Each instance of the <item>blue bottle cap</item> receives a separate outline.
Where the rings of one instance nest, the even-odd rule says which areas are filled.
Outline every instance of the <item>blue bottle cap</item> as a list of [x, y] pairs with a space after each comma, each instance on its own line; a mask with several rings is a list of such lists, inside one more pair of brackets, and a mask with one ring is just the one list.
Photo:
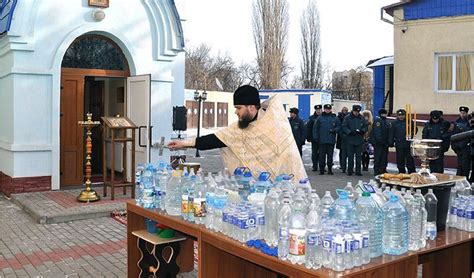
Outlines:
[[244, 173], [244, 177], [252, 177], [252, 173], [249, 171], [248, 171]]
[[258, 179], [260, 181], [267, 181], [270, 177], [271, 174], [268, 172], [261, 172]]

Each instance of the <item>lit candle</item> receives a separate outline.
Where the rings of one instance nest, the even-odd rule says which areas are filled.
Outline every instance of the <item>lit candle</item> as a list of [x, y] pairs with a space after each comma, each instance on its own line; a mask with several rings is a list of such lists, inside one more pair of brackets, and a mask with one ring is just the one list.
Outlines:
[[409, 139], [413, 138], [412, 137], [412, 120], [411, 122], [412, 118], [411, 109], [411, 104], [408, 104], [409, 113], [408, 114], [409, 132]]
[[408, 105], [407, 103], [405, 107], [406, 113], [406, 120], [405, 118], [406, 126], [406, 137], [407, 139], [409, 135], [408, 130]]
[[417, 135], [416, 134], [417, 124], [416, 110], [414, 113], [414, 125], [413, 136]]

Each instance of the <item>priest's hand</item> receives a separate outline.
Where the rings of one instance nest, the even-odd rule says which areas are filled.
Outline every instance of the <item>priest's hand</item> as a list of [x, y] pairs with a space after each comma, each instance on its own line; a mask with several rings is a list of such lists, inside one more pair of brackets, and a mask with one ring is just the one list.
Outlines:
[[187, 147], [184, 142], [183, 140], [175, 140], [170, 142], [169, 142], [167, 146], [168, 147], [171, 149], [177, 149], [177, 150], [186, 148]]

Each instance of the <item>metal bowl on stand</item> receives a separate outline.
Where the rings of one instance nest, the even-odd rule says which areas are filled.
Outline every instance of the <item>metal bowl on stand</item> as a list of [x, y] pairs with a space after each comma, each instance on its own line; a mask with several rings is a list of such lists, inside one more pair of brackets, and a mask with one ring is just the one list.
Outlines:
[[411, 152], [413, 156], [420, 158], [421, 162], [421, 168], [418, 172], [426, 181], [430, 181], [437, 182], [437, 177], [430, 173], [428, 161], [432, 160], [436, 160], [439, 156], [441, 151], [441, 146], [442, 140], [434, 139], [413, 139], [411, 143]]

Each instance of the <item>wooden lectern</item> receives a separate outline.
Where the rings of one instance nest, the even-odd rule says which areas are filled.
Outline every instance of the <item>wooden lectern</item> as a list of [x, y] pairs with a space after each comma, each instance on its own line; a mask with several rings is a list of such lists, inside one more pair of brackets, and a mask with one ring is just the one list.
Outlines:
[[[104, 185], [103, 196], [106, 197], [107, 193], [107, 187], [111, 186], [111, 200], [114, 200], [114, 193], [115, 187], [123, 187], [123, 194], [126, 195], [126, 187], [131, 186], [131, 197], [135, 199], [135, 176], [133, 172], [135, 168], [135, 131], [137, 127], [131, 120], [126, 117], [116, 116], [118, 117], [101, 117], [104, 124], [103, 131], [103, 173]], [[122, 180], [115, 180], [115, 143], [119, 143], [123, 144], [122, 161]], [[108, 179], [107, 170], [107, 143], [111, 142], [111, 169], [110, 180]], [[131, 143], [131, 153], [130, 151], [131, 158], [130, 171], [131, 169], [130, 181], [127, 180], [127, 143]]]

